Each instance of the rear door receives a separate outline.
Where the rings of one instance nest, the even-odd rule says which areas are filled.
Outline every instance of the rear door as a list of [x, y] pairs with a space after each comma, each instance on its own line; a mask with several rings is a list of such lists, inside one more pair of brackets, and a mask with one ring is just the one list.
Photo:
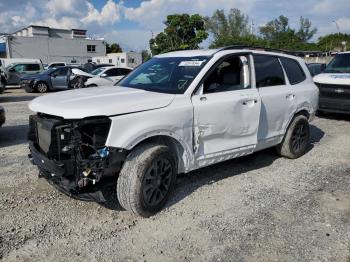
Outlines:
[[286, 77], [278, 57], [276, 56], [262, 54], [254, 54], [254, 63], [256, 86], [259, 92], [262, 102], [261, 107], [260, 121], [258, 135], [258, 141], [263, 143], [265, 141], [274, 144], [274, 142], [279, 141], [284, 132], [289, 121], [294, 114], [296, 105], [295, 100], [296, 95], [295, 95], [294, 91], [286, 81]]
[[193, 95], [192, 100], [194, 111], [194, 140], [196, 161], [199, 166], [203, 166], [253, 152], [257, 142], [257, 134], [259, 121], [260, 107], [260, 98], [257, 90], [252, 87], [250, 80], [250, 59], [249, 55], [230, 55], [216, 63], [209, 74], [204, 79], [199, 94]]

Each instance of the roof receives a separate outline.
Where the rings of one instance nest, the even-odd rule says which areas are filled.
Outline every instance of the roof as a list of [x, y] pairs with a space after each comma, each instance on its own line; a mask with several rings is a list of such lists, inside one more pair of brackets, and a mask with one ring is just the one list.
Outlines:
[[154, 56], [156, 57], [186, 57], [205, 56], [210, 56], [216, 53], [220, 49], [201, 49], [197, 50], [188, 50], [174, 51]]
[[23, 30], [26, 29], [31, 28], [29, 27], [44, 28], [58, 30], [77, 31], [82, 31], [86, 32], [88, 30], [82, 29], [73, 29], [61, 28], [57, 28], [45, 26], [37, 25], [30, 25], [26, 27], [25, 27], [14, 32], [11, 34], [14, 34]]
[[204, 56], [208, 56], [208, 57], [220, 52], [233, 53], [247, 52], [254, 53], [272, 55], [276, 55], [293, 58], [295, 59], [299, 58], [299, 57], [292, 55], [286, 51], [280, 50], [266, 49], [265, 51], [263, 48], [257, 47], [232, 46], [232, 47], [228, 46], [230, 47], [226, 47], [218, 49], [206, 49], [192, 50], [188, 50], [174, 51], [154, 56], [159, 58], [166, 57], [189, 57]]

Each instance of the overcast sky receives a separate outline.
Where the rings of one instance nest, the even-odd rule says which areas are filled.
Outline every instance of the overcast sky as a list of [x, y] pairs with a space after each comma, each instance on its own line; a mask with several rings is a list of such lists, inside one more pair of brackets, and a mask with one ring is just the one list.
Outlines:
[[168, 14], [177, 13], [198, 13], [202, 15], [211, 15], [217, 9], [239, 8], [253, 20], [256, 33], [259, 26], [282, 14], [290, 18], [291, 25], [296, 27], [300, 16], [309, 18], [318, 29], [317, 37], [324, 34], [337, 32], [336, 24], [331, 21], [336, 21], [342, 33], [350, 33], [350, 0], [228, 0], [150, 0], [146, 1], [136, 0], [32, 0], [0, 0], [0, 33], [9, 33], [31, 24], [61, 28], [78, 28], [87, 29], [89, 36], [105, 38], [108, 42], [119, 42], [124, 49], [131, 50], [139, 50], [148, 48], [148, 41], [152, 35], [162, 31], [164, 27], [163, 22]]

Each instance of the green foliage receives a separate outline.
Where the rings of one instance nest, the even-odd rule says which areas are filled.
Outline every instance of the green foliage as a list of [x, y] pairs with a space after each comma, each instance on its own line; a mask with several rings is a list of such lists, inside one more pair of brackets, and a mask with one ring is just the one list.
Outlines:
[[142, 61], [143, 63], [147, 61], [151, 58], [151, 54], [147, 51], [149, 50], [142, 50], [141, 55], [142, 53]]
[[111, 43], [113, 44], [106, 43], [106, 53], [118, 53], [123, 52], [122, 49], [118, 43]]
[[207, 30], [209, 31], [214, 39], [210, 47], [219, 47], [227, 45], [240, 44], [244, 44], [260, 42], [258, 38], [250, 33], [249, 17], [245, 15], [238, 9], [231, 9], [226, 17], [224, 10], [216, 10], [211, 17], [206, 17], [205, 20]]
[[312, 24], [310, 20], [306, 18], [300, 17], [299, 25], [299, 29], [296, 35], [300, 40], [300, 41], [305, 43], [311, 39], [315, 34], [317, 32], [317, 28], [312, 28]]
[[204, 22], [203, 18], [197, 14], [192, 15], [184, 14], [174, 14], [172, 15], [168, 15], [167, 19], [164, 23], [166, 27], [163, 32], [159, 33], [156, 37], [150, 40], [150, 48], [153, 55], [154, 55], [178, 49], [197, 49], [200, 43], [208, 37], [208, 33], [205, 31]]
[[324, 36], [320, 37], [317, 44], [318, 44], [319, 51], [320, 50], [324, 51], [335, 50], [342, 50], [342, 42], [345, 41], [346, 41], [346, 46], [347, 50], [350, 50], [350, 34], [347, 34], [337, 33], [335, 34], [331, 34]]

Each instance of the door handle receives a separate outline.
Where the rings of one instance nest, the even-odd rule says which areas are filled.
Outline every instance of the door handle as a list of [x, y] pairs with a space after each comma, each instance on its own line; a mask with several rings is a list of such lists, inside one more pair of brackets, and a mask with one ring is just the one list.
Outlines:
[[286, 99], [291, 100], [293, 100], [295, 98], [295, 94], [288, 94], [287, 96], [286, 94]]
[[246, 100], [241, 103], [244, 105], [250, 105], [258, 103], [258, 100], [256, 99], [248, 99], [250, 100]]
[[207, 99], [207, 98], [203, 96], [204, 97], [200, 97], [200, 101], [206, 101]]

